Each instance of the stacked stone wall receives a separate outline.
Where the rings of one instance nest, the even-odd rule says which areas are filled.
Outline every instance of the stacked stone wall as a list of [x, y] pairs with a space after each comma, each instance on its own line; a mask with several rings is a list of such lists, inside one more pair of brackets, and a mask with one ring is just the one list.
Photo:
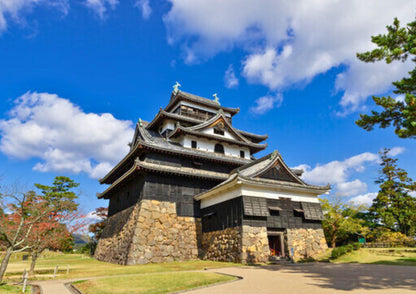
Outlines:
[[287, 229], [286, 238], [287, 236], [287, 245], [289, 250], [293, 249], [293, 259], [297, 260], [309, 257], [313, 257], [319, 254], [328, 249], [327, 243], [324, 234], [323, 229], [302, 229]]
[[241, 255], [242, 242], [241, 237], [241, 227], [235, 227], [233, 228], [227, 228], [222, 230], [218, 230], [209, 232], [204, 232], [202, 235], [202, 248], [200, 258], [207, 260], [219, 261], [238, 262], [242, 262]]
[[176, 203], [164, 202], [153, 200], [143, 200], [134, 206], [117, 213], [108, 218], [108, 222], [98, 243], [95, 254], [95, 258], [102, 261], [126, 265], [164, 262], [189, 260], [198, 258], [198, 247], [200, 240], [201, 225], [200, 220], [193, 217], [179, 217], [176, 213]]
[[198, 259], [198, 246], [200, 242], [201, 223], [199, 219], [192, 217], [179, 217], [176, 213], [176, 204], [168, 202], [152, 200], [141, 200], [141, 206], [128, 256], [127, 265], [178, 261], [194, 259]]
[[140, 209], [140, 204], [136, 204], [113, 215], [108, 218], [108, 222], [102, 233], [101, 237], [98, 242], [95, 252], [95, 258], [102, 261], [125, 265], [127, 261], [134, 232]]
[[242, 263], [260, 263], [267, 262], [269, 258], [270, 254], [269, 243], [268, 245], [267, 228], [265, 227], [257, 227], [245, 225], [242, 228]]

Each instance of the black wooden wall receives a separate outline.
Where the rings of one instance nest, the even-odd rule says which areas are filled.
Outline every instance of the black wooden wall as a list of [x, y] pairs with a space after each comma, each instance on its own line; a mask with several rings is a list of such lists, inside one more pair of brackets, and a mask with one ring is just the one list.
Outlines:
[[[313, 220], [309, 219], [305, 219], [305, 214], [303, 211], [301, 202], [295, 202], [285, 198], [275, 199], [270, 199], [254, 197], [242, 196], [202, 209], [201, 208], [202, 224], [202, 230], [205, 232], [220, 230], [230, 227], [245, 225], [249, 225], [255, 227], [266, 227], [271, 230], [278, 229], [311, 228], [315, 229], [322, 228], [321, 221], [317, 219]], [[320, 203], [312, 203], [308, 205], [320, 210]], [[269, 207], [275, 209], [275, 210], [269, 209]], [[277, 211], [276, 208], [282, 209]]]

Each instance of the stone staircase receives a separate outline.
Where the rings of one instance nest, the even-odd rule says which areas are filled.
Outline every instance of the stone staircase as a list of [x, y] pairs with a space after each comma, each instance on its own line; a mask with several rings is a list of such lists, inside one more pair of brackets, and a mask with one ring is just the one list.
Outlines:
[[274, 264], [289, 264], [293, 263], [291, 259], [288, 257], [272, 256], [270, 256], [269, 259], [269, 263]]

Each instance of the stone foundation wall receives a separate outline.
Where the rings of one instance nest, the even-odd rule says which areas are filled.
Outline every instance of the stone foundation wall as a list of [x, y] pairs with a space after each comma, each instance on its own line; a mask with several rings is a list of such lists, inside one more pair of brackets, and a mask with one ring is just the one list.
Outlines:
[[181, 261], [198, 258], [198, 247], [200, 240], [201, 225], [200, 220], [192, 217], [179, 217], [176, 213], [176, 204], [174, 203], [151, 200], [143, 200], [133, 207], [117, 213], [109, 218], [108, 223], [97, 246], [95, 256], [98, 260], [126, 265], [164, 262], [177, 261]]
[[219, 230], [210, 232], [204, 232], [202, 235], [202, 248], [200, 257], [205, 260], [222, 261], [237, 262], [241, 262], [241, 227], [236, 227], [232, 228], [227, 228], [223, 230]]
[[123, 265], [127, 264], [128, 254], [129, 253], [134, 231], [135, 229], [139, 211], [140, 211], [140, 204], [136, 204], [109, 217], [108, 222], [102, 233], [101, 237], [98, 242], [95, 252], [94, 257], [99, 260]]
[[267, 228], [265, 227], [255, 227], [244, 225], [242, 228], [242, 263], [260, 263], [267, 262], [269, 258], [270, 254], [269, 243], [268, 245]]
[[288, 249], [291, 256], [291, 248], [293, 248], [293, 256], [294, 260], [297, 260], [309, 257], [313, 257], [318, 254], [328, 249], [327, 243], [325, 239], [323, 229], [287, 229], [286, 238], [287, 236], [287, 243]]
[[141, 264], [189, 260], [198, 258], [198, 246], [200, 242], [201, 223], [200, 220], [192, 217], [179, 217], [176, 213], [176, 204], [174, 203], [151, 200], [142, 200], [141, 207], [128, 257], [127, 264]]

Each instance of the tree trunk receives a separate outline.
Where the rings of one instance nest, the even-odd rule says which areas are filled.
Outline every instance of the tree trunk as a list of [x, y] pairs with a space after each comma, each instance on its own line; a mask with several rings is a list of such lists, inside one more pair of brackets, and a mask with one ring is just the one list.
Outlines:
[[334, 235], [331, 239], [331, 248], [335, 248], [336, 246], [336, 236]]
[[11, 247], [7, 247], [5, 255], [1, 263], [0, 270], [0, 284], [3, 280], [3, 278], [5, 274], [9, 261], [13, 251], [13, 248]]
[[33, 251], [33, 253], [31, 255], [31, 263], [29, 271], [29, 275], [34, 275], [35, 265], [36, 267], [36, 262], [38, 257], [38, 253], [37, 251]]

